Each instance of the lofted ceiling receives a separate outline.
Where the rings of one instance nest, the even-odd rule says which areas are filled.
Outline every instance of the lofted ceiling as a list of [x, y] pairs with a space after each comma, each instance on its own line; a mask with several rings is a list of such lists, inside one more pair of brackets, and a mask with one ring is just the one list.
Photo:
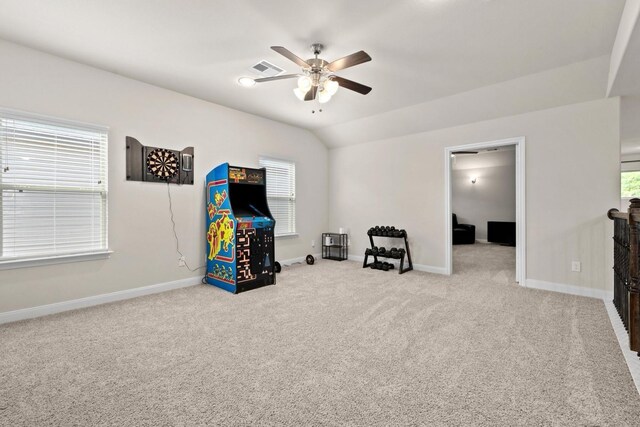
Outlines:
[[[361, 0], [357, 1], [257, 0], [214, 1], [154, 0], [0, 0], [0, 38], [232, 108], [312, 130], [360, 119], [526, 75], [610, 54], [625, 0]], [[299, 72], [296, 65], [268, 48], [273, 45], [284, 46], [305, 59], [311, 57], [309, 45], [319, 41], [326, 46], [321, 57], [330, 61], [363, 49], [372, 56], [373, 61], [336, 73], [374, 88], [366, 97], [342, 88], [328, 104], [298, 101], [292, 93], [296, 80], [282, 80], [244, 88], [235, 83], [240, 76], [254, 76], [250, 68], [260, 60], [267, 60], [291, 73]]]

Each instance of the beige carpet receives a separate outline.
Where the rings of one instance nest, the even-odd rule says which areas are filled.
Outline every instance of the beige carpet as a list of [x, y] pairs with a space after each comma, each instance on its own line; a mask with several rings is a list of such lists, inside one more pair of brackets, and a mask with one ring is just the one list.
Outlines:
[[477, 245], [455, 248], [455, 273], [451, 278], [412, 271], [403, 275], [366, 269], [353, 262], [320, 261], [314, 266], [285, 267], [276, 285], [234, 296], [212, 287], [198, 286], [123, 302], [0, 326], [0, 426], [74, 425], [295, 425], [528, 425], [640, 425], [640, 400], [621, 354], [602, 301], [522, 288], [513, 283], [514, 248]]

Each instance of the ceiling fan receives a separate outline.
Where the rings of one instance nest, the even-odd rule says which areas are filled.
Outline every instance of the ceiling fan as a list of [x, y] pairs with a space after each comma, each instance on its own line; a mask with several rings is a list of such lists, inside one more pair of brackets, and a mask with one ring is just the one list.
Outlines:
[[318, 57], [323, 48], [322, 44], [316, 43], [310, 46], [315, 58], [304, 60], [282, 46], [270, 46], [273, 50], [302, 67], [302, 73], [290, 74], [255, 79], [256, 83], [287, 79], [298, 78], [298, 87], [293, 91], [300, 100], [311, 101], [317, 98], [320, 103], [327, 102], [340, 86], [366, 96], [373, 88], [338, 76], [332, 73], [372, 60], [370, 56], [362, 50], [331, 62], [325, 60]]

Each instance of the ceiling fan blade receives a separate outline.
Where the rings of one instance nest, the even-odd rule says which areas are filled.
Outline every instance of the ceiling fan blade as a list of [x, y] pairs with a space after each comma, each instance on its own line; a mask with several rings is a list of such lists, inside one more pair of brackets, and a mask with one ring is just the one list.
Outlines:
[[281, 46], [271, 46], [271, 49], [275, 51], [304, 68], [308, 68], [309, 64], [305, 61], [287, 49]]
[[363, 51], [357, 52], [332, 62], [327, 65], [327, 69], [334, 72], [366, 62], [371, 61], [371, 57], [367, 53]]
[[342, 87], [346, 88], [364, 95], [368, 94], [373, 88], [367, 86], [347, 79], [337, 76], [333, 76], [333, 79]]
[[306, 101], [311, 101], [315, 99], [316, 97], [318, 87], [316, 86], [312, 86], [307, 92], [304, 99]]
[[253, 80], [257, 83], [272, 81], [286, 79], [298, 78], [301, 75], [295, 74], [289, 74], [285, 75], [281, 75], [277, 76], [269, 77], [255, 79]]

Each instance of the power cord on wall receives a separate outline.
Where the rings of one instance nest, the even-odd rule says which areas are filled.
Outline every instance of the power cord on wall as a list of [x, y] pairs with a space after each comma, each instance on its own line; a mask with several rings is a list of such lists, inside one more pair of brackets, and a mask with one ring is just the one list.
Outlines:
[[[172, 224], [172, 229], [176, 243], [176, 251], [180, 256], [183, 261], [185, 266], [189, 271], [194, 272], [207, 267], [203, 265], [193, 269], [189, 266], [184, 255], [180, 250], [179, 243], [179, 239], [176, 230], [176, 224], [174, 219], [174, 215], [172, 205], [172, 201], [170, 189], [170, 185], [167, 181], [167, 186], [169, 205], [170, 216], [170, 220]], [[204, 283], [206, 276], [202, 278]]]

